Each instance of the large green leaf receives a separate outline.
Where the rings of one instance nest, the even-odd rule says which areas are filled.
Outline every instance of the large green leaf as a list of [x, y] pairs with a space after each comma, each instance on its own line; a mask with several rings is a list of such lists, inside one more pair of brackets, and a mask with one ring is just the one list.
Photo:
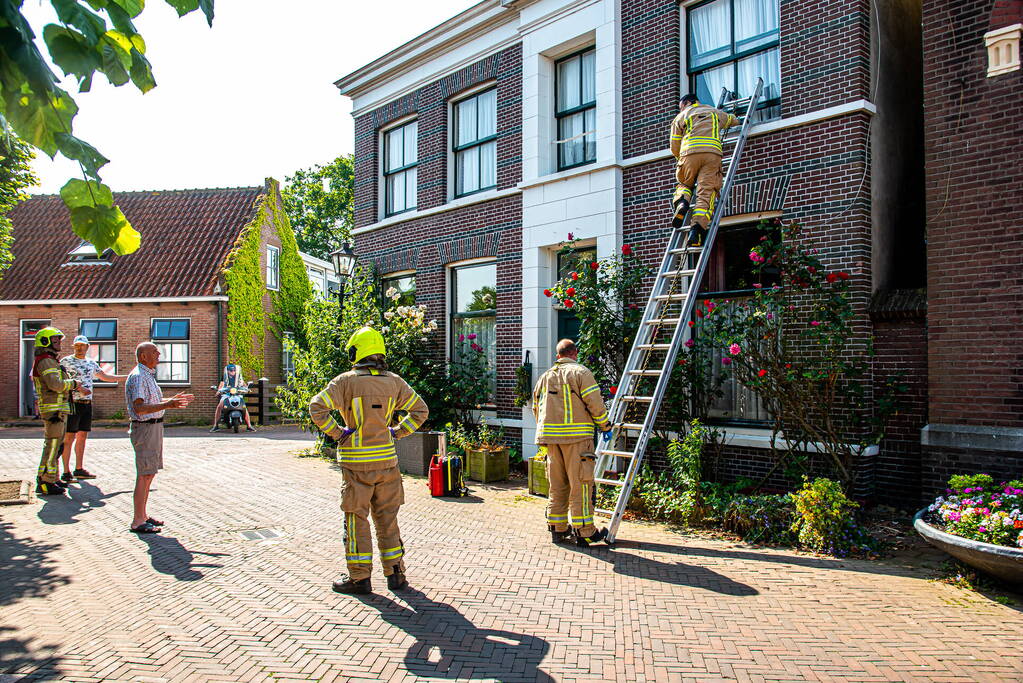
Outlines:
[[113, 194], [109, 187], [102, 183], [93, 181], [87, 181], [79, 179], [71, 179], [60, 189], [60, 195], [66, 206], [70, 209], [82, 207], [94, 207], [102, 205], [113, 206]]
[[143, 93], [147, 92], [156, 86], [150, 63], [143, 54], [138, 51], [133, 49], [131, 52], [132, 63], [130, 73], [133, 82]]
[[133, 18], [139, 15], [143, 11], [145, 4], [145, 0], [110, 0], [112, 4], [118, 6]]
[[128, 83], [131, 64], [130, 55], [122, 50], [120, 46], [105, 39], [101, 47], [102, 66], [101, 70], [115, 87]]
[[113, 205], [113, 194], [109, 187], [101, 183], [72, 179], [61, 190], [61, 196], [70, 213], [73, 232], [90, 243], [101, 253], [108, 248], [121, 255], [132, 253], [138, 249], [141, 241], [139, 233], [134, 230], [118, 207]]
[[94, 49], [89, 45], [85, 36], [74, 30], [53, 24], [44, 27], [43, 35], [54, 63], [58, 66], [68, 75], [73, 74], [78, 77], [80, 83], [89, 77], [101, 65], [99, 57]]
[[19, 91], [4, 90], [5, 112], [8, 121], [19, 137], [52, 157], [57, 153], [58, 147], [55, 135], [61, 132], [70, 133], [72, 129], [72, 120], [77, 112], [77, 106], [68, 94], [62, 90], [54, 87], [52, 96], [40, 96], [33, 92], [25, 83]]
[[56, 133], [55, 138], [59, 150], [65, 157], [79, 161], [87, 174], [91, 177], [98, 179], [98, 170], [109, 161], [95, 148], [77, 137], [64, 133]]
[[201, 8], [210, 26], [212, 26], [214, 14], [214, 0], [166, 0], [167, 3], [173, 7], [178, 13], [179, 17]]
[[107, 9], [107, 13], [115, 29], [129, 35], [136, 35], [137, 31], [132, 21], [132, 17], [124, 10], [119, 5], [110, 5]]
[[72, 26], [79, 30], [93, 44], [98, 43], [107, 29], [105, 20], [101, 16], [81, 5], [78, 0], [51, 0], [59, 20], [64, 24]]

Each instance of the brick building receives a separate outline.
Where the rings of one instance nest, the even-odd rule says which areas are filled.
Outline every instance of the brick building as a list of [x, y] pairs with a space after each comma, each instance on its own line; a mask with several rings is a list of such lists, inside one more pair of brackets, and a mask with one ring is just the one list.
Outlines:
[[1023, 84], [1019, 47], [1023, 21], [1023, 3], [1019, 0], [924, 0], [924, 103], [927, 179], [928, 415], [923, 437], [926, 453], [923, 477], [925, 489], [940, 488], [950, 474], [965, 471], [987, 471], [996, 476], [1019, 477], [1023, 472], [1023, 395], [1021, 391], [1023, 358], [1014, 341], [1023, 324], [1023, 234], [1021, 228], [1023, 174], [1019, 162], [1022, 153], [1020, 89]]
[[[61, 356], [73, 352], [71, 341], [78, 333], [91, 337], [90, 355], [110, 373], [124, 375], [136, 366], [134, 351], [138, 343], [151, 340], [161, 348], [162, 359], [156, 375], [166, 393], [184, 391], [196, 394], [196, 401], [175, 416], [196, 420], [211, 420], [217, 398], [209, 387], [218, 383], [229, 357], [225, 326], [231, 305], [231, 292], [225, 288], [223, 273], [228, 257], [249, 225], [260, 231], [260, 258], [265, 314], [271, 312], [271, 292], [280, 280], [280, 262], [283, 245], [268, 215], [266, 201], [281, 202], [277, 182], [269, 180], [261, 187], [115, 193], [115, 199], [143, 235], [142, 246], [133, 254], [121, 257], [108, 252], [100, 256], [71, 232], [66, 208], [57, 196], [37, 196], [18, 205], [11, 213], [14, 236], [14, 263], [0, 281], [0, 388], [0, 418], [30, 417], [34, 411], [30, 376], [35, 330], [51, 324], [66, 334]], [[93, 396], [96, 416], [103, 419], [124, 411], [123, 384], [97, 383]], [[263, 329], [264, 374], [274, 383], [280, 383], [283, 359], [280, 343], [268, 324]], [[323, 263], [310, 258], [310, 269]]]
[[[683, 93], [693, 91], [712, 103], [723, 85], [744, 96], [761, 76], [767, 87], [717, 242], [707, 293], [743, 297], [740, 272], [758, 220], [773, 217], [801, 221], [820, 247], [827, 266], [852, 272], [859, 343], [874, 342], [876, 383], [898, 373], [909, 386], [909, 398], [880, 448], [864, 452], [886, 496], [919, 491], [920, 429], [926, 421], [925, 270], [920, 2], [844, 0], [486, 0], [339, 80], [336, 86], [352, 100], [356, 132], [356, 247], [361, 257], [376, 262], [383, 274], [415, 279], [416, 296], [445, 327], [447, 354], [457, 353], [456, 334], [465, 327], [463, 282], [496, 286], [497, 304], [474, 329], [485, 329], [488, 348], [497, 362], [496, 418], [509, 429], [522, 429], [524, 452], [529, 455], [535, 426], [529, 411], [512, 407], [514, 372], [528, 350], [538, 367], [550, 362], [555, 341], [573, 330], [571, 312], [553, 309], [542, 290], [558, 278], [558, 245], [571, 232], [603, 258], [627, 243], [652, 264], [663, 254], [674, 163], [668, 150], [668, 127]], [[713, 415], [728, 433], [728, 472], [755, 474], [769, 465], [769, 428], [755, 396], [734, 385]]]

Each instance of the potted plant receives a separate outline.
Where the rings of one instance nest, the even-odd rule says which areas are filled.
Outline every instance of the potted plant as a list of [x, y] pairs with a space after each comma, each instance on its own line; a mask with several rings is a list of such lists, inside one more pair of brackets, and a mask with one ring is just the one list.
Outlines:
[[528, 490], [530, 494], [542, 496], [546, 497], [549, 496], [549, 481], [547, 476], [546, 467], [547, 450], [546, 446], [540, 446], [536, 455], [528, 460]]
[[944, 496], [940, 496], [928, 507], [918, 512], [914, 520], [914, 527], [926, 540], [964, 563], [1015, 584], [1023, 585], [1023, 481], [1017, 480], [996, 484], [993, 478], [986, 474], [951, 476]]
[[463, 430], [464, 437], [464, 447], [466, 454], [466, 475], [469, 479], [484, 482], [498, 481], [507, 479], [509, 471], [509, 450], [504, 443], [504, 432], [500, 427], [492, 428], [483, 417], [476, 428]]

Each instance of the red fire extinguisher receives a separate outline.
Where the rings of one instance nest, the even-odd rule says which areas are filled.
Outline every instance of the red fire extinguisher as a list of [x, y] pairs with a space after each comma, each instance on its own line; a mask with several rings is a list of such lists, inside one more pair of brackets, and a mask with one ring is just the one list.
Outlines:
[[444, 473], [441, 458], [435, 455], [431, 459], [429, 470], [428, 481], [430, 492], [433, 497], [444, 496]]

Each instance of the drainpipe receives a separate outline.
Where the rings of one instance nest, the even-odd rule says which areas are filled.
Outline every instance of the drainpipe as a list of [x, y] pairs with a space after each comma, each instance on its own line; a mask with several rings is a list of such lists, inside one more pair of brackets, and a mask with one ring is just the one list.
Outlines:
[[217, 315], [217, 367], [215, 368], [214, 377], [218, 377], [224, 367], [223, 358], [223, 301], [216, 301]]

